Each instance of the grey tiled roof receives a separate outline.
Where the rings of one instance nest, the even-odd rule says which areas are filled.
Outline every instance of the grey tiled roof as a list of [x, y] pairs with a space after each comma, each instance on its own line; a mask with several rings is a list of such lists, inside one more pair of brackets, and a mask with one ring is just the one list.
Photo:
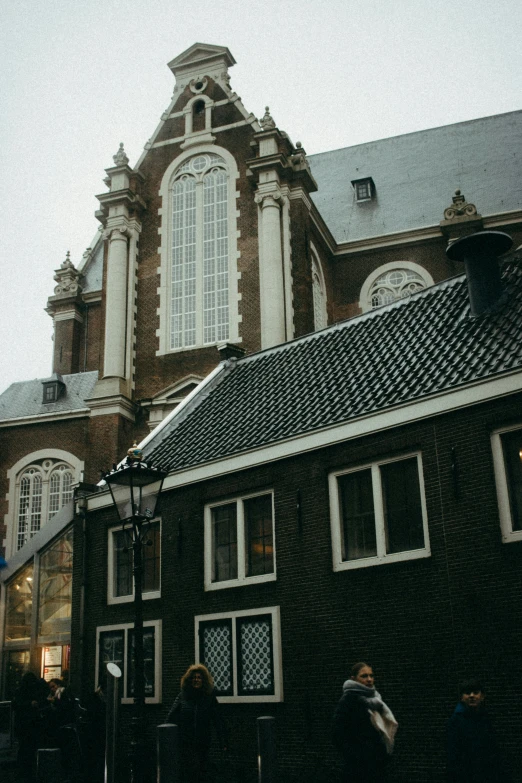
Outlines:
[[[443, 219], [444, 208], [451, 206], [453, 194], [458, 187], [483, 216], [522, 209], [522, 110], [390, 138], [328, 152], [308, 156], [312, 173], [318, 184], [318, 191], [311, 196], [337, 242], [351, 241], [436, 225]], [[351, 181], [372, 176], [377, 190], [373, 201], [356, 203]]]
[[466, 279], [464, 275], [442, 282], [412, 296], [286, 344], [248, 356], [230, 364], [176, 417], [154, 436], [143, 451], [154, 462], [170, 469], [182, 469], [246, 451], [344, 422], [411, 401], [522, 368], [522, 267], [514, 262], [503, 265], [504, 291], [494, 312], [475, 318], [470, 317]]
[[65, 393], [56, 402], [42, 404], [43, 394], [42, 378], [33, 380], [13, 383], [0, 396], [0, 421], [12, 420], [25, 417], [80, 410], [88, 408], [84, 401], [90, 397], [98, 377], [97, 371], [63, 375], [61, 379], [66, 387]]

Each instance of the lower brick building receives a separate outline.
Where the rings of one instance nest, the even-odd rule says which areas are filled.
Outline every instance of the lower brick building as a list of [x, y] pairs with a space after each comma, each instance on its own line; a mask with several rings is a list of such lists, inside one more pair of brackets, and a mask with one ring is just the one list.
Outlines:
[[[256, 717], [274, 715], [282, 780], [330, 780], [340, 765], [330, 738], [331, 717], [352, 663], [366, 659], [375, 669], [378, 688], [398, 719], [399, 729], [391, 768], [393, 781], [443, 782], [445, 725], [458, 697], [457, 683], [467, 675], [484, 678], [505, 761], [517, 778], [521, 765], [517, 715], [520, 689], [522, 534], [522, 269], [516, 256], [503, 262], [500, 273], [496, 258], [512, 244], [505, 234], [489, 231], [456, 242], [447, 252], [455, 263], [465, 262], [466, 273], [322, 330], [241, 358], [227, 358], [141, 445], [145, 458], [168, 469], [158, 517], [151, 521], [146, 556], [144, 604], [148, 744], [153, 747], [154, 727], [164, 719], [188, 664], [203, 661], [212, 672], [231, 736], [231, 754], [240, 780], [256, 779]], [[99, 488], [75, 523], [71, 670], [75, 687], [85, 695], [103, 681], [105, 663], [116, 662], [123, 670], [123, 719], [131, 712], [133, 596], [128, 530], [117, 523], [107, 490]]]

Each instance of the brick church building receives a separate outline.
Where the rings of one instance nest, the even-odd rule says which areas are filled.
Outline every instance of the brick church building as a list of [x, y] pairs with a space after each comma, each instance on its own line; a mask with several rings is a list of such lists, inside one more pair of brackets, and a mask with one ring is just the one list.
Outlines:
[[[521, 275], [514, 252], [489, 279], [485, 304], [473, 304], [474, 279], [467, 254], [447, 245], [484, 231], [508, 233], [516, 249], [522, 242], [522, 112], [510, 113], [311, 155], [278, 126], [268, 108], [258, 120], [229, 85], [234, 56], [224, 47], [196, 43], [169, 63], [175, 79], [172, 100], [134, 167], [121, 144], [98, 197], [100, 230], [81, 260], [67, 258], [55, 272], [56, 287], [46, 306], [54, 324], [53, 374], [44, 379], [13, 384], [0, 397], [0, 533], [5, 555], [0, 602], [1, 695], [9, 699], [23, 672], [30, 668], [49, 678], [68, 668], [81, 695], [94, 691], [110, 647], [128, 673], [133, 591], [105, 491], [93, 492], [100, 472], [120, 460], [134, 440], [170, 470], [161, 518], [153, 523], [146, 605], [149, 728], [162, 721], [186, 666], [198, 658], [212, 669], [236, 741], [236, 761], [247, 779], [255, 765], [255, 716], [275, 714], [281, 734], [283, 770], [328, 776], [336, 764], [327, 726], [350, 662], [367, 657], [375, 666], [383, 694], [399, 714], [396, 780], [439, 780], [443, 727], [459, 678], [472, 668], [491, 681], [496, 668], [513, 671], [520, 653], [519, 609], [522, 509], [520, 464], [516, 462], [522, 430]], [[492, 699], [505, 718], [516, 708], [504, 685]], [[516, 764], [516, 737], [506, 725], [508, 763]], [[492, 270], [511, 241], [487, 249]], [[78, 515], [75, 498], [87, 492], [87, 515]], [[123, 703], [132, 701], [126, 673]]]

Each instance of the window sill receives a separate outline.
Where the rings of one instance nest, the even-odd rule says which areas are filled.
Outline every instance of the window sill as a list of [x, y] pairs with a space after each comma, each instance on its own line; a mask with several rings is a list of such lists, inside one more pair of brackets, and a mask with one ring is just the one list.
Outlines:
[[334, 571], [354, 570], [366, 567], [383, 565], [389, 563], [402, 562], [431, 557], [431, 551], [428, 549], [423, 549], [376, 557], [362, 558], [355, 560], [338, 562], [334, 564]]
[[[108, 596], [107, 601], [108, 605], [118, 604], [134, 602], [135, 598], [133, 593], [129, 595], [121, 596], [118, 597]], [[151, 600], [161, 598], [161, 591], [153, 591], [143, 592], [142, 597], [143, 600]]]
[[228, 580], [220, 582], [205, 583], [205, 591], [210, 591], [231, 588], [276, 581], [277, 577], [275, 571], [274, 573], [240, 579]]

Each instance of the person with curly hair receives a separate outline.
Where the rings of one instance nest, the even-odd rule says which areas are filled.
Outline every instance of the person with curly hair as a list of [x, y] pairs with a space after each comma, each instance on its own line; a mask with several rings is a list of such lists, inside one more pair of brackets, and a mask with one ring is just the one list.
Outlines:
[[393, 750], [394, 740], [398, 725], [391, 711], [383, 701], [374, 686], [374, 675], [371, 667], [362, 661], [352, 666], [351, 677], [343, 684], [343, 693], [335, 712], [333, 724], [333, 740], [344, 761], [344, 780], [348, 783], [383, 783], [387, 778], [388, 759]]
[[206, 783], [212, 780], [211, 766], [209, 760], [209, 753], [212, 737], [212, 726], [215, 730], [221, 747], [226, 752], [227, 746], [225, 725], [215, 693], [213, 679], [207, 668], [201, 664], [195, 664], [190, 666], [181, 679], [181, 690], [167, 716], [167, 723], [177, 724], [179, 728], [181, 766], [184, 782], [189, 783]]

